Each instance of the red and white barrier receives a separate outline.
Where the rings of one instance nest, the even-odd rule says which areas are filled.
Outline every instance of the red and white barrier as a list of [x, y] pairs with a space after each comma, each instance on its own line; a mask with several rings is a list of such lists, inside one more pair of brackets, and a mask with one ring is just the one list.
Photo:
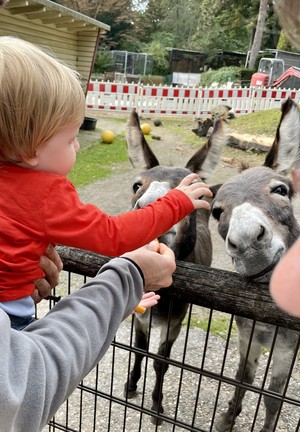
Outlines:
[[139, 84], [135, 84], [91, 81], [88, 86], [88, 90], [86, 100], [86, 108], [107, 111], [124, 112], [131, 111], [134, 107], [141, 114], [150, 114], [206, 117], [210, 115], [213, 109], [219, 105], [226, 105], [230, 106], [236, 115], [240, 115], [262, 110], [274, 108], [280, 108], [282, 102], [289, 96], [299, 104], [300, 98], [300, 90], [269, 89], [245, 88], [222, 89], [202, 88], [182, 88], [163, 86], [144, 86]]
[[100, 110], [109, 111], [107, 110], [122, 111], [131, 111], [133, 107], [137, 107], [138, 101], [139, 85], [137, 84], [114, 83], [106, 82], [93, 82], [91, 81], [88, 86], [88, 90], [86, 100], [86, 107], [90, 109]]

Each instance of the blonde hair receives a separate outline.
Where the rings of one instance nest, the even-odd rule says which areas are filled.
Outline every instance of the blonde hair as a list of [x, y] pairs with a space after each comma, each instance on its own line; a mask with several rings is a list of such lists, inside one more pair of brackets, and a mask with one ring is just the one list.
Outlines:
[[85, 108], [85, 99], [78, 73], [73, 70], [34, 44], [14, 37], [0, 37], [0, 162], [20, 162], [27, 158], [33, 158], [37, 148], [68, 124], [80, 124], [83, 120]]

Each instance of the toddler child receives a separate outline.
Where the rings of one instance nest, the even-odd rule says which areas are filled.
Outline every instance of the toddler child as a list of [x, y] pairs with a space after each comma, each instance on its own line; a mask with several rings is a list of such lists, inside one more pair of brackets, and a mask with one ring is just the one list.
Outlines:
[[212, 193], [204, 183], [193, 181], [199, 177], [195, 174], [188, 175], [177, 187], [155, 202], [141, 209], [110, 217], [94, 205], [82, 203], [74, 187], [66, 177], [75, 163], [79, 146], [77, 135], [85, 113], [85, 98], [78, 74], [74, 71], [37, 46], [16, 37], [0, 37], [0, 216], [1, 220], [0, 241], [0, 307], [6, 311], [17, 325], [26, 325], [33, 320], [34, 303], [31, 297], [34, 290], [33, 281], [44, 276], [38, 262], [49, 244], [60, 244], [79, 248], [110, 256], [117, 256], [145, 245], [169, 230], [176, 223], [197, 208], [211, 208], [207, 202], [198, 198], [204, 196], [211, 197]]

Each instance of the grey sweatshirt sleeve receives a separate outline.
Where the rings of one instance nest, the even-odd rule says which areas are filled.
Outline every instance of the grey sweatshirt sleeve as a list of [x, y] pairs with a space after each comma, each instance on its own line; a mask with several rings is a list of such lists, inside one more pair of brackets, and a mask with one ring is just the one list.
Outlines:
[[141, 299], [143, 288], [143, 280], [137, 267], [129, 261], [121, 258], [115, 258], [103, 266], [97, 276], [80, 289], [59, 302], [46, 316], [19, 332], [11, 329], [8, 316], [0, 309], [0, 408], [1, 430], [8, 432], [39, 432], [88, 372], [98, 363], [109, 347], [123, 318], [129, 315]]

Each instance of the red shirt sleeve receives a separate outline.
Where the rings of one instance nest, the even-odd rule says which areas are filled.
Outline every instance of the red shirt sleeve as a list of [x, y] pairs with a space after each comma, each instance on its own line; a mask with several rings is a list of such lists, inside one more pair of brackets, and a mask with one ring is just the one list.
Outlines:
[[109, 216], [93, 205], [82, 203], [73, 185], [64, 179], [57, 179], [48, 192], [45, 200], [44, 208], [45, 231], [50, 242], [79, 248], [110, 256], [117, 256], [131, 250], [136, 249], [148, 243], [166, 232], [176, 223], [194, 210], [192, 202], [183, 192], [174, 189], [155, 202], [141, 209], [127, 212], [116, 216]]

